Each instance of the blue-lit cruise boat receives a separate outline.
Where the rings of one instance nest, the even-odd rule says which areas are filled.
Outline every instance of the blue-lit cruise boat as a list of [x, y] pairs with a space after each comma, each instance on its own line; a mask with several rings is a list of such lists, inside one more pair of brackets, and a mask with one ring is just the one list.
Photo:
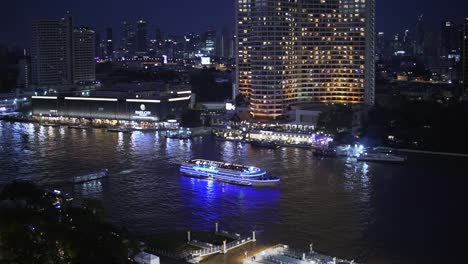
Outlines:
[[279, 183], [280, 179], [274, 177], [268, 176], [266, 172], [256, 167], [251, 167], [229, 163], [199, 159], [194, 159], [192, 160], [183, 162], [180, 167], [180, 173], [186, 176], [217, 181], [246, 186], [271, 186]]

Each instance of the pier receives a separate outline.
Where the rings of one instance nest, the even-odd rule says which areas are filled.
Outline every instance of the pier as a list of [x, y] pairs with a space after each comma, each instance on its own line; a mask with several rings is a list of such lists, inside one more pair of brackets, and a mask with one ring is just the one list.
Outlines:
[[350, 261], [324, 255], [318, 253], [313, 250], [313, 244], [310, 245], [310, 251], [306, 253], [296, 250], [291, 249], [286, 245], [279, 244], [263, 251], [253, 256], [248, 257], [244, 259], [244, 264], [304, 264], [308, 263], [321, 264], [356, 264], [354, 260]]
[[190, 249], [185, 250], [182, 252], [175, 252], [168, 250], [164, 250], [152, 247], [147, 247], [146, 251], [157, 255], [179, 260], [183, 260], [190, 263], [198, 263], [205, 258], [215, 254], [225, 254], [234, 249], [256, 241], [256, 234], [254, 230], [250, 235], [243, 236], [237, 233], [219, 229], [218, 223], [215, 223], [215, 228], [213, 234], [221, 238], [225, 238], [221, 244], [213, 242], [202, 241], [192, 238], [192, 232], [187, 230], [186, 245], [190, 245]]
[[185, 260], [191, 263], [198, 263], [204, 258], [211, 255], [218, 254], [225, 254], [231, 250], [235, 248], [240, 247], [252, 242], [256, 242], [256, 234], [254, 230], [250, 236], [244, 236], [244, 237], [239, 234], [223, 230], [219, 230], [218, 223], [215, 223], [215, 234], [221, 236], [233, 239], [235, 240], [228, 243], [227, 244], [227, 240], [224, 240], [222, 245], [212, 245], [212, 244], [195, 240], [191, 240], [190, 235], [190, 231], [188, 231], [187, 236], [188, 240], [188, 244], [192, 246], [202, 248], [199, 250], [192, 251], [190, 255]]

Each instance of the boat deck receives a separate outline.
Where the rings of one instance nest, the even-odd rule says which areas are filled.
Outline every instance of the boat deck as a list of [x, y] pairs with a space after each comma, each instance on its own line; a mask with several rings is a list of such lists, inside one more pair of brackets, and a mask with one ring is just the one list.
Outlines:
[[241, 173], [246, 172], [253, 173], [257, 173], [262, 171], [261, 169], [254, 167], [250, 167], [242, 165], [215, 161], [205, 160], [199, 159], [195, 159], [193, 160], [187, 161], [182, 164], [191, 165], [192, 165], [205, 168], [220, 169], [235, 172]]

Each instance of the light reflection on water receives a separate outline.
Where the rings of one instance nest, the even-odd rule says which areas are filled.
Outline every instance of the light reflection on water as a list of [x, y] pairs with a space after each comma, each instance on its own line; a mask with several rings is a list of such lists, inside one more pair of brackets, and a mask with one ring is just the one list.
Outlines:
[[[421, 245], [417, 255], [434, 242], [419, 234], [424, 234], [427, 226], [433, 231], [438, 225], [433, 226], [426, 214], [424, 201], [430, 201], [430, 211], [433, 199], [447, 199], [452, 196], [441, 193], [440, 181], [429, 181], [451, 176], [465, 179], [457, 169], [457, 161], [429, 162], [425, 159], [417, 159], [406, 166], [396, 166], [384, 164], [360, 163], [353, 159], [317, 159], [307, 149], [283, 148], [276, 150], [251, 148], [248, 144], [216, 141], [209, 137], [202, 137], [191, 140], [166, 139], [161, 132], [108, 133], [103, 129], [79, 130], [62, 128], [43, 127], [36, 124], [25, 124], [0, 122], [0, 185], [15, 179], [30, 180], [46, 186], [55, 185], [79, 198], [96, 198], [101, 200], [109, 212], [109, 218], [117, 224], [122, 225], [139, 234], [154, 234], [178, 230], [199, 229], [212, 230], [215, 221], [225, 228], [241, 233], [259, 231], [259, 243], [268, 244], [280, 242], [303, 248], [313, 241], [320, 250], [329, 254], [376, 263], [396, 263], [406, 257], [415, 257], [406, 249], [410, 240], [412, 245]], [[190, 178], [179, 176], [177, 163], [192, 158], [202, 158], [258, 166], [283, 180], [277, 188], [252, 188]], [[74, 185], [68, 183], [76, 176], [85, 174], [107, 167], [111, 173], [109, 177], [100, 181]], [[427, 225], [412, 225], [423, 218]], [[428, 184], [425, 188], [417, 188], [420, 183]], [[418, 196], [414, 196], [412, 189], [418, 189]], [[467, 186], [453, 181], [454, 186]], [[446, 203], [453, 205], [454, 201], [450, 200]]]

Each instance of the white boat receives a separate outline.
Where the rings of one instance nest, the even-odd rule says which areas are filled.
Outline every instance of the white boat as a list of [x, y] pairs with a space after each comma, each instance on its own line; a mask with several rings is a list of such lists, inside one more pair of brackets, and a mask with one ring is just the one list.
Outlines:
[[124, 127], [118, 127], [116, 128], [109, 128], [108, 127], [107, 132], [120, 133], [131, 133], [132, 131], [132, 129]]
[[379, 153], [375, 152], [377, 153], [365, 153], [358, 157], [357, 159], [358, 161], [377, 162], [385, 162], [398, 163], [402, 163], [406, 161], [406, 157], [400, 156], [394, 154], [388, 153]]
[[91, 127], [89, 126], [80, 124], [78, 125], [71, 125], [67, 127], [70, 129], [88, 129]]
[[77, 176], [73, 178], [73, 183], [80, 183], [92, 181], [104, 178], [108, 176], [109, 174], [109, 173], [108, 169], [103, 169], [99, 171], [91, 174], [81, 176]]
[[41, 126], [46, 127], [59, 127], [60, 125], [61, 124], [53, 123], [49, 123], [45, 122], [47, 123], [41, 123]]

